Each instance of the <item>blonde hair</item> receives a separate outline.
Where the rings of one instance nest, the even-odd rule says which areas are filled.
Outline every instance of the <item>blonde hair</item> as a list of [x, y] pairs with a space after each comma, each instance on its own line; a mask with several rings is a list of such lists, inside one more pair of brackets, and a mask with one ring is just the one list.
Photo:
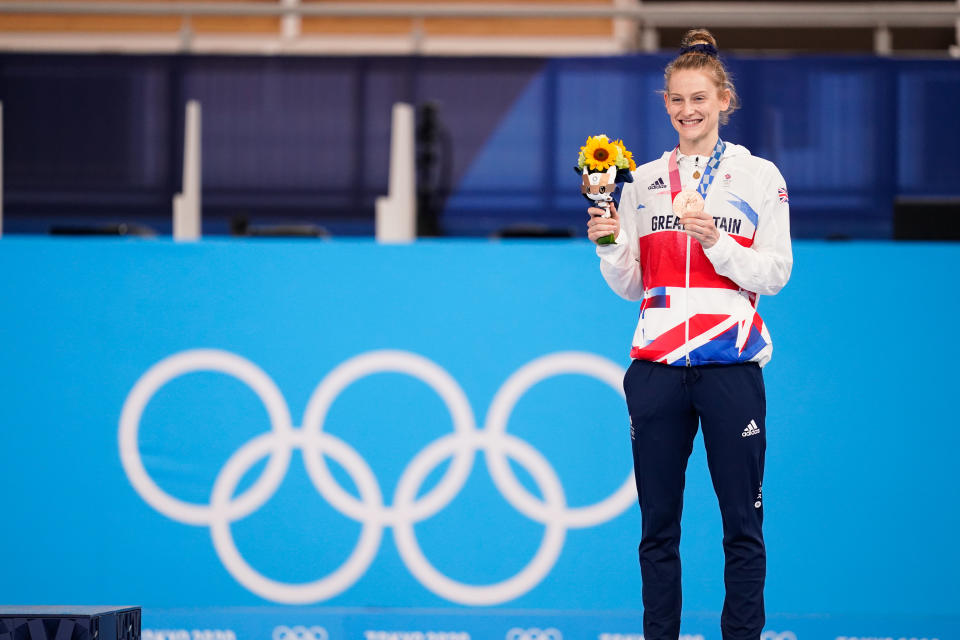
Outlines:
[[681, 40], [681, 53], [666, 66], [664, 73], [664, 94], [668, 92], [670, 78], [675, 71], [686, 70], [698, 70], [707, 74], [717, 88], [718, 92], [729, 91], [730, 101], [728, 108], [720, 113], [719, 122], [722, 126], [728, 123], [730, 115], [741, 106], [730, 75], [725, 66], [717, 56], [717, 41], [707, 29], [697, 28], [688, 31]]

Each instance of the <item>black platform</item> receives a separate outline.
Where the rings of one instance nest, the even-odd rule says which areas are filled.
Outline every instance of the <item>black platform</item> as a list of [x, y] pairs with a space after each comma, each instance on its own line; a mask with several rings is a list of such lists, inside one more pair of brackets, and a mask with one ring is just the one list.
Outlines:
[[960, 198], [900, 198], [894, 204], [893, 237], [898, 240], [929, 240], [952, 241], [960, 240]]
[[120, 606], [0, 606], [0, 640], [140, 640], [141, 624], [141, 611], [140, 607]]

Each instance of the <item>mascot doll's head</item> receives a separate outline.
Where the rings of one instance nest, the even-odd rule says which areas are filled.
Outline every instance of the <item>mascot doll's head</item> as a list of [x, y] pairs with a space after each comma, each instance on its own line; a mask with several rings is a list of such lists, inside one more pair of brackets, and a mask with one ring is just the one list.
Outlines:
[[612, 165], [607, 171], [590, 173], [586, 167], [582, 171], [582, 182], [581, 191], [584, 196], [589, 200], [596, 203], [612, 201], [614, 193], [616, 189], [617, 167]]

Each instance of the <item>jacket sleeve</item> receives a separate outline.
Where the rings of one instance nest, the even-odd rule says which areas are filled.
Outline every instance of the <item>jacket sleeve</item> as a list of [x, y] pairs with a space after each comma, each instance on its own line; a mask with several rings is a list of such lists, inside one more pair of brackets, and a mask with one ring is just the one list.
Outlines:
[[[770, 164], [760, 177], [759, 185], [763, 192], [755, 237], [751, 247], [743, 247], [725, 232], [721, 231], [719, 240], [711, 248], [703, 250], [719, 275], [728, 277], [744, 290], [766, 295], [775, 295], [787, 282], [791, 274], [793, 261], [789, 227], [789, 206], [786, 200], [786, 186], [783, 177], [774, 165]], [[778, 189], [783, 189], [784, 197], [782, 201]]]
[[617, 210], [620, 220], [620, 231], [614, 244], [606, 245], [597, 245], [596, 250], [599, 257], [602, 276], [613, 291], [620, 296], [628, 300], [634, 301], [643, 299], [644, 291], [639, 260], [639, 250], [637, 242], [638, 234], [636, 227], [637, 222], [636, 218], [637, 200], [633, 182], [624, 185], [620, 204]]

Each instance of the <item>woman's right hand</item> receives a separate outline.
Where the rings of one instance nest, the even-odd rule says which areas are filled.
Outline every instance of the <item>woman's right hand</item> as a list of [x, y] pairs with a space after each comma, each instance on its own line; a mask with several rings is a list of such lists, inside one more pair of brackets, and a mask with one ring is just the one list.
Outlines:
[[605, 237], [612, 234], [615, 241], [619, 234], [620, 226], [619, 217], [614, 202], [609, 202], [611, 216], [607, 218], [600, 217], [606, 213], [606, 210], [598, 207], [589, 207], [588, 212], [590, 219], [588, 222], [588, 238], [595, 243], [601, 238]]

